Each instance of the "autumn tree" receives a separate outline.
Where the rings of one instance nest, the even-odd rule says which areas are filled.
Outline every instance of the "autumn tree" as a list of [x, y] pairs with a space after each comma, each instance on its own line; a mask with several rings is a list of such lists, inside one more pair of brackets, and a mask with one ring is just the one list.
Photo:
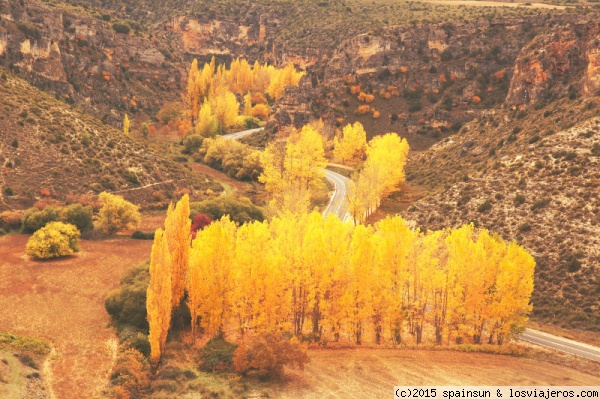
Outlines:
[[192, 318], [192, 335], [195, 336], [199, 316], [200, 316], [202, 328], [211, 336], [222, 330], [226, 320], [229, 304], [231, 285], [231, 271], [234, 264], [234, 246], [236, 225], [226, 217], [217, 222], [210, 225], [198, 233], [192, 243], [187, 281], [188, 305]]
[[154, 242], [152, 248], [150, 267], [150, 282], [148, 287], [146, 304], [149, 327], [149, 340], [151, 348], [150, 360], [154, 363], [158, 363], [163, 352], [171, 322], [172, 302], [171, 259], [167, 238], [162, 229], [158, 229], [155, 234]]
[[130, 122], [129, 118], [127, 114], [125, 114], [123, 124], [123, 132], [125, 136], [127, 136], [129, 135], [130, 127]]
[[172, 308], [174, 309], [178, 307], [184, 294], [184, 290], [185, 276], [188, 270], [189, 256], [191, 241], [191, 227], [189, 197], [186, 193], [177, 203], [175, 207], [171, 204], [168, 207], [164, 233], [169, 247], [169, 251], [171, 256], [170, 269], [172, 300]]
[[409, 149], [408, 142], [394, 133], [387, 134], [373, 138], [366, 147], [367, 158], [359, 172], [354, 174], [349, 195], [350, 211], [356, 223], [361, 222], [379, 207], [381, 200], [397, 189], [400, 183], [404, 182], [405, 178], [404, 168]]
[[191, 65], [190, 72], [189, 70], [186, 98], [190, 116], [193, 126], [195, 126], [196, 119], [198, 115], [199, 111], [200, 101], [200, 74], [198, 68], [198, 63], [197, 59], [194, 59]]
[[281, 209], [286, 209], [296, 212], [306, 212], [308, 208], [311, 190], [320, 187], [324, 173], [323, 169], [327, 163], [325, 159], [321, 136], [315, 129], [308, 125], [299, 131], [294, 129], [288, 138], [284, 148], [281, 144], [269, 145], [261, 158], [264, 173], [259, 177], [259, 181], [265, 184], [265, 189], [271, 194], [276, 206]]
[[102, 227], [107, 233], [112, 235], [119, 231], [127, 229], [134, 229], [140, 224], [141, 220], [139, 209], [139, 207], [123, 199], [123, 197], [106, 192], [102, 192], [99, 197], [99, 201], [102, 206], [99, 211], [99, 220]]
[[361, 123], [356, 121], [353, 125], [349, 124], [345, 126], [342, 132], [341, 138], [335, 137], [334, 142], [334, 154], [335, 158], [340, 159], [343, 163], [351, 162], [362, 156], [361, 152], [363, 152], [366, 145], [366, 133]]

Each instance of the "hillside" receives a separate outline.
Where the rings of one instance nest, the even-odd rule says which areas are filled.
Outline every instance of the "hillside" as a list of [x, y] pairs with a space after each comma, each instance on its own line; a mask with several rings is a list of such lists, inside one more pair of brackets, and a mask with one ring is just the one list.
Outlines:
[[420, 22], [427, 24], [507, 17], [542, 16], [595, 12], [596, 8], [558, 10], [521, 7], [454, 7], [430, 3], [410, 2], [395, 5], [383, 0], [315, 1], [241, 1], [222, 0], [211, 2], [190, 0], [140, 1], [133, 5], [111, 0], [75, 0], [67, 2], [28, 0], [0, 0], [0, 64], [36, 86], [78, 106], [113, 126], [119, 126], [125, 113], [154, 117], [159, 109], [167, 102], [179, 100], [187, 82], [187, 73], [192, 57], [206, 63], [214, 54], [220, 62], [228, 62], [237, 57], [280, 65], [292, 61], [310, 72], [312, 82], [326, 82], [330, 59], [335, 61], [340, 51], [339, 47], [348, 39], [367, 33], [375, 34], [393, 26], [407, 26]]
[[516, 61], [509, 90], [502, 108], [485, 112], [462, 128], [459, 133], [443, 140], [423, 153], [414, 154], [407, 167], [407, 178], [412, 185], [427, 187], [433, 194], [413, 204], [406, 213], [407, 218], [415, 220], [419, 226], [428, 229], [454, 226], [470, 222], [498, 233], [505, 239], [517, 240], [533, 253], [537, 262], [534, 297], [534, 317], [566, 326], [597, 329], [600, 319], [598, 265], [600, 261], [600, 228], [600, 183], [598, 171], [600, 160], [600, 84], [597, 66], [598, 24], [560, 25], [537, 37], [523, 49]]
[[146, 204], [168, 200], [176, 191], [187, 189], [200, 199], [205, 197], [205, 190], [221, 191], [220, 185], [199, 173], [193, 174], [175, 162], [166, 159], [116, 130], [41, 92], [20, 79], [0, 70], [0, 160], [2, 164], [0, 209], [28, 207], [41, 198], [48, 197], [63, 200], [69, 195], [96, 194], [102, 191], [116, 192], [136, 202]]

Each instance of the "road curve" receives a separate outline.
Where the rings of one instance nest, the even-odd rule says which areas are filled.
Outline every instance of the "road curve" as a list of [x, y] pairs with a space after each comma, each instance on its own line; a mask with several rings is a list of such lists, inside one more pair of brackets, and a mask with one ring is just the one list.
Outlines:
[[[595, 361], [600, 362], [600, 348], [568, 339], [527, 328], [524, 332], [515, 336], [516, 339], [536, 345], [552, 349]], [[324, 212], [323, 215], [335, 214], [343, 221], [347, 220], [350, 216], [348, 212], [348, 205], [346, 197], [350, 180], [347, 178], [335, 172], [325, 169], [325, 176], [334, 186], [334, 192], [327, 207]], [[259, 131], [265, 128], [256, 128], [221, 136], [228, 139], [238, 139]]]
[[346, 221], [350, 216], [348, 210], [347, 195], [348, 187], [350, 180], [344, 176], [341, 175], [330, 170], [325, 169], [325, 178], [329, 180], [334, 186], [334, 192], [327, 207], [322, 215], [336, 214], [342, 221]]
[[[349, 218], [348, 206], [346, 198], [348, 187], [350, 180], [343, 176], [330, 170], [324, 169], [326, 178], [334, 185], [334, 192], [323, 215], [335, 214], [343, 221]], [[236, 140], [247, 136], [264, 129], [262, 126], [261, 128], [251, 129], [220, 136], [226, 139]]]
[[568, 339], [556, 336], [535, 330], [527, 329], [524, 332], [515, 336], [517, 339], [536, 345], [550, 348], [594, 361], [600, 362], [600, 348]]
[[223, 135], [220, 137], [227, 139], [235, 140], [252, 134], [259, 131], [264, 130], [264, 127], [258, 127], [260, 128], [251, 129], [237, 132]]

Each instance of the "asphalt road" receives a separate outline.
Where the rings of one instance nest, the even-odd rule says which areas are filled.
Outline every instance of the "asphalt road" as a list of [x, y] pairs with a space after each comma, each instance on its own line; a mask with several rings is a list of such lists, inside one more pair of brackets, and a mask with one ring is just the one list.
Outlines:
[[[324, 215], [332, 214], [336, 214], [340, 219], [344, 221], [349, 218], [348, 207], [346, 197], [348, 186], [350, 180], [344, 176], [329, 170], [325, 169], [325, 176], [334, 186], [334, 192], [327, 207], [324, 212]], [[220, 136], [227, 139], [235, 140], [265, 129], [261, 127], [261, 128], [252, 129], [224, 135]]]
[[530, 329], [526, 329], [523, 333], [516, 335], [517, 339], [530, 343], [564, 352], [595, 361], [600, 362], [600, 348], [585, 344], [575, 341]]
[[350, 216], [348, 212], [348, 205], [346, 197], [350, 180], [344, 176], [329, 170], [325, 169], [325, 176], [334, 186], [334, 192], [327, 207], [324, 212], [323, 215], [333, 214], [337, 215], [342, 221], [346, 221]]
[[241, 138], [249, 135], [259, 131], [264, 130], [264, 126], [259, 128], [251, 129], [233, 133], [232, 133], [220, 136], [227, 139], [231, 139], [233, 140]]

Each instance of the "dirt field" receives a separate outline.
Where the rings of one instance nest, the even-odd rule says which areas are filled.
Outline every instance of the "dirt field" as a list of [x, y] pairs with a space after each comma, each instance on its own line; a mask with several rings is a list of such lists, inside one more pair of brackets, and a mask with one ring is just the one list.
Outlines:
[[320, 399], [349, 397], [356, 398], [380, 398], [393, 397], [393, 385], [539, 385], [600, 385], [600, 378], [560, 366], [528, 359], [496, 355], [445, 351], [370, 349], [359, 349], [329, 350], [315, 350], [309, 352], [311, 360], [303, 372], [293, 370], [288, 373], [290, 380], [272, 396], [283, 399], [290, 398]]
[[116, 288], [124, 272], [149, 257], [152, 241], [141, 241], [122, 238], [100, 241], [82, 241], [82, 252], [71, 258], [45, 262], [31, 261], [23, 254], [28, 235], [13, 235], [0, 238], [0, 310], [0, 330], [46, 339], [53, 344], [56, 354], [50, 362], [50, 372], [46, 376], [57, 399], [68, 399], [93, 398], [106, 384], [117, 342], [113, 333], [108, 327], [109, 318], [104, 309], [103, 302], [106, 295], [111, 289]]

